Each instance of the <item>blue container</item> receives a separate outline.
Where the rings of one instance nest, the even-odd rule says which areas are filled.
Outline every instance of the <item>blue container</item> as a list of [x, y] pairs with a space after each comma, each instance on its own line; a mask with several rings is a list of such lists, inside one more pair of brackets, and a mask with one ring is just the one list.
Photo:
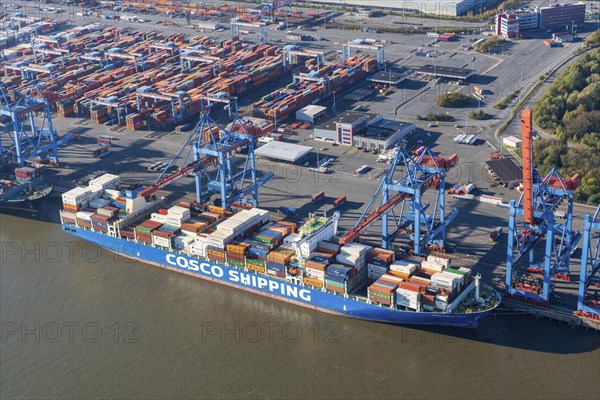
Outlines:
[[284, 264], [280, 264], [275, 262], [267, 262], [267, 269], [270, 269], [275, 270], [281, 272], [285, 272], [286, 269]]
[[328, 274], [326, 271], [325, 278], [327, 280], [329, 280], [341, 283], [345, 283], [347, 277], [334, 274]]

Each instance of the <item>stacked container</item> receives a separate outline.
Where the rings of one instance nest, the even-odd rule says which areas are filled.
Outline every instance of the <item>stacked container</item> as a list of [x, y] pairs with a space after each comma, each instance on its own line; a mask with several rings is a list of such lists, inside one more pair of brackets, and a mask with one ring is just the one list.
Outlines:
[[304, 269], [305, 275], [304, 282], [312, 286], [318, 287], [322, 287], [325, 282], [325, 273], [327, 269], [330, 262], [330, 258], [325, 255], [314, 255], [306, 261]]
[[109, 189], [116, 189], [120, 183], [120, 178], [118, 175], [108, 174], [104, 174], [96, 178], [89, 181], [89, 186], [94, 189], [100, 189], [104, 190]]
[[344, 265], [338, 264], [332, 264], [327, 267], [325, 274], [325, 289], [333, 291], [339, 293], [347, 293], [348, 289], [348, 282], [351, 276], [352, 272], [352, 268]]
[[462, 275], [444, 271], [432, 275], [431, 280], [433, 288], [441, 289], [452, 292], [458, 290], [461, 284]]
[[375, 283], [371, 284], [368, 288], [368, 295], [370, 300], [377, 303], [389, 306], [392, 306], [394, 303], [394, 297], [396, 288], [398, 284], [387, 281], [380, 278]]
[[289, 265], [291, 258], [295, 255], [294, 251], [282, 248], [273, 251], [268, 254], [266, 266], [268, 274], [283, 278], [287, 276], [287, 269]]
[[226, 246], [227, 262], [232, 266], [238, 268], [244, 268], [245, 264], [244, 265], [245, 255], [247, 250], [249, 246], [247, 244], [239, 243], [233, 244], [227, 244]]
[[77, 212], [81, 208], [86, 207], [90, 200], [94, 199], [96, 197], [92, 191], [89, 187], [77, 187], [73, 189], [62, 194], [63, 207], [65, 211], [73, 212]]
[[413, 282], [400, 282], [396, 291], [396, 304], [411, 310], [419, 310], [420, 306], [421, 292], [423, 288], [420, 284]]
[[408, 280], [416, 271], [418, 267], [416, 264], [404, 259], [396, 261], [390, 265], [390, 273], [403, 279]]
[[191, 215], [189, 209], [182, 207], [178, 206], [174, 206], [169, 208], [167, 214], [166, 224], [172, 226], [176, 227], [181, 228], [182, 224], [189, 220]]
[[350, 265], [358, 271], [365, 269], [366, 265], [367, 256], [372, 249], [372, 247], [367, 245], [356, 243], [350, 243], [345, 245], [340, 248], [340, 253], [336, 257], [336, 261], [343, 264]]
[[134, 229], [135, 233], [135, 239], [144, 243], [149, 244], [153, 244], [152, 231], [156, 230], [162, 226], [162, 224], [155, 221], [148, 220], [143, 223], [139, 225]]

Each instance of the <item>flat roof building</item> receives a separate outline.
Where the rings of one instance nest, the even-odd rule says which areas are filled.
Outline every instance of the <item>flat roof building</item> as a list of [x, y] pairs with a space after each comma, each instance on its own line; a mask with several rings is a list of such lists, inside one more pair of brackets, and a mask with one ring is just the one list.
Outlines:
[[416, 128], [415, 123], [410, 123], [392, 120], [382, 119], [367, 127], [367, 129], [354, 135], [353, 140], [353, 145], [356, 147], [361, 147], [371, 149], [385, 150], [390, 148], [414, 132]]
[[474, 74], [474, 70], [470, 69], [456, 68], [452, 67], [428, 65], [423, 66], [418, 69], [418, 73], [431, 76], [455, 79], [466, 80]]
[[537, 8], [540, 16], [540, 28], [558, 27], [564, 25], [570, 25], [574, 22], [576, 24], [585, 22], [585, 15], [586, 5], [582, 2], [572, 3], [555, 4], [548, 6]]
[[415, 128], [415, 124], [383, 119], [382, 115], [366, 113], [352, 112], [346, 112], [314, 128], [314, 138], [329, 141], [336, 143], [358, 147], [365, 147], [371, 149], [378, 149], [383, 150], [391, 147], [413, 132]]
[[270, 141], [270, 142], [262, 146], [255, 150], [255, 155], [267, 158], [294, 163], [299, 160], [312, 151], [312, 147], [277, 141]]
[[508, 187], [513, 187], [522, 181], [522, 168], [515, 163], [513, 159], [499, 159], [497, 160], [492, 160], [486, 161], [488, 173], [496, 180]]
[[407, 74], [403, 72], [402, 73], [396, 72], [390, 72], [380, 71], [371, 75], [367, 80], [371, 82], [387, 84], [392, 85], [396, 85], [403, 81], [403, 80], [407, 79]]
[[325, 115], [327, 108], [322, 106], [313, 105], [309, 105], [296, 111], [296, 120], [307, 122], [314, 123], [320, 119]]
[[[419, 1], [399, 0], [390, 1], [372, 0], [345, 0], [343, 4], [347, 6], [368, 7], [382, 9], [390, 9], [403, 10], [414, 13], [423, 14], [448, 15], [453, 16], [466, 15], [468, 11], [478, 9], [489, 1], [487, 0], [423, 0]], [[305, 0], [304, 3], [319, 3], [336, 5], [340, 4], [339, 0]]]

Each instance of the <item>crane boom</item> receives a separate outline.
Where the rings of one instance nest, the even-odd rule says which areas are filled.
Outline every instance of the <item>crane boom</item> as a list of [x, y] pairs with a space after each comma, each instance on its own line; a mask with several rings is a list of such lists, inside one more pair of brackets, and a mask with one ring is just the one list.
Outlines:
[[152, 185], [138, 192], [138, 197], [146, 197], [152, 195], [165, 186], [175, 181], [184, 176], [196, 171], [196, 169], [202, 165], [205, 166], [217, 160], [218, 158], [214, 156], [207, 156], [196, 162], [192, 162], [185, 167], [161, 179]]
[[355, 239], [365, 230], [376, 221], [386, 214], [388, 210], [396, 206], [403, 200], [411, 195], [404, 193], [399, 193], [393, 197], [385, 203], [376, 209], [376, 211], [368, 216], [360, 222], [357, 226], [350, 230], [344, 235], [339, 239], [339, 243], [343, 245], [351, 242]]
[[523, 109], [521, 118], [522, 138], [522, 161], [523, 183], [523, 198], [524, 222], [528, 224], [533, 224], [534, 220], [533, 197], [533, 178], [532, 155], [532, 109]]

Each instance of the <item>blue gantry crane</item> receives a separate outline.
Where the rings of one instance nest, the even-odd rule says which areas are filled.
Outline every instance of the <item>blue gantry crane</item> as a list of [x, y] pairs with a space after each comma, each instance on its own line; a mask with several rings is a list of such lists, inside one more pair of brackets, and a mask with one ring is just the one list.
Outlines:
[[[254, 149], [254, 138], [246, 131], [243, 119], [236, 115], [230, 127], [242, 127], [242, 132], [224, 129], [210, 117], [209, 113], [205, 111], [197, 124], [177, 153], [162, 172], [153, 185], [139, 192], [138, 196], [146, 197], [153, 194], [161, 188], [183, 176], [195, 174], [196, 202], [201, 203], [214, 193], [220, 193], [220, 207], [227, 209], [234, 203], [240, 202], [250, 205], [258, 206], [258, 190], [273, 177], [274, 173], [270, 172], [259, 178], [256, 172]], [[185, 153], [183, 167], [179, 167], [177, 171], [171, 174], [167, 174], [171, 167]], [[234, 159], [235, 154], [241, 154], [245, 152], [244, 156]], [[202, 181], [207, 181], [204, 191]], [[189, 158], [194, 159], [188, 163]]]
[[[446, 169], [440, 166], [431, 150], [427, 148], [418, 155], [412, 155], [408, 153], [405, 147], [397, 147], [396, 155], [392, 160], [376, 191], [355, 226], [339, 239], [341, 244], [350, 243], [376, 221], [382, 218], [382, 248], [388, 248], [402, 229], [409, 232], [414, 243], [413, 248], [414, 254], [422, 254], [426, 248], [442, 249], [445, 243], [445, 229], [456, 217], [459, 209], [454, 209], [450, 214], [446, 215], [445, 197], [444, 186], [445, 188]], [[423, 194], [429, 187], [437, 189], [433, 210], [428, 214], [431, 203], [424, 203]], [[366, 215], [380, 197], [380, 204], [373, 213]], [[401, 204], [401, 209], [398, 215], [394, 212], [394, 208]], [[394, 231], [390, 232], [390, 213]]]
[[[581, 312], [590, 313], [600, 319], [600, 205], [593, 215], [586, 214], [584, 218], [583, 237], [579, 289], [577, 310]], [[591, 316], [588, 313], [583, 316]]]
[[[554, 167], [543, 179], [539, 175], [537, 169], [532, 166], [532, 110], [525, 109], [522, 114], [523, 193], [517, 201], [512, 200], [509, 205], [509, 220], [507, 254], [506, 288], [507, 294], [535, 302], [548, 303], [552, 287], [552, 279], [559, 276], [568, 278], [571, 255], [576, 248], [581, 237], [580, 233], [572, 231], [573, 207], [574, 196], [572, 191], [577, 184], [571, 179], [564, 179]], [[556, 221], [555, 216], [558, 206], [566, 200], [567, 204], [564, 224]], [[541, 240], [545, 240], [541, 257], [536, 254]]]
[[13, 164], [19, 167], [23, 167], [26, 161], [33, 157], [47, 163], [58, 164], [58, 146], [69, 140], [72, 134], [59, 138], [53, 126], [50, 107], [48, 102], [42, 94], [43, 83], [33, 82], [25, 94], [13, 89], [4, 83], [0, 83], [0, 116], [4, 125], [4, 131], [0, 136], [1, 158], [3, 165]]

